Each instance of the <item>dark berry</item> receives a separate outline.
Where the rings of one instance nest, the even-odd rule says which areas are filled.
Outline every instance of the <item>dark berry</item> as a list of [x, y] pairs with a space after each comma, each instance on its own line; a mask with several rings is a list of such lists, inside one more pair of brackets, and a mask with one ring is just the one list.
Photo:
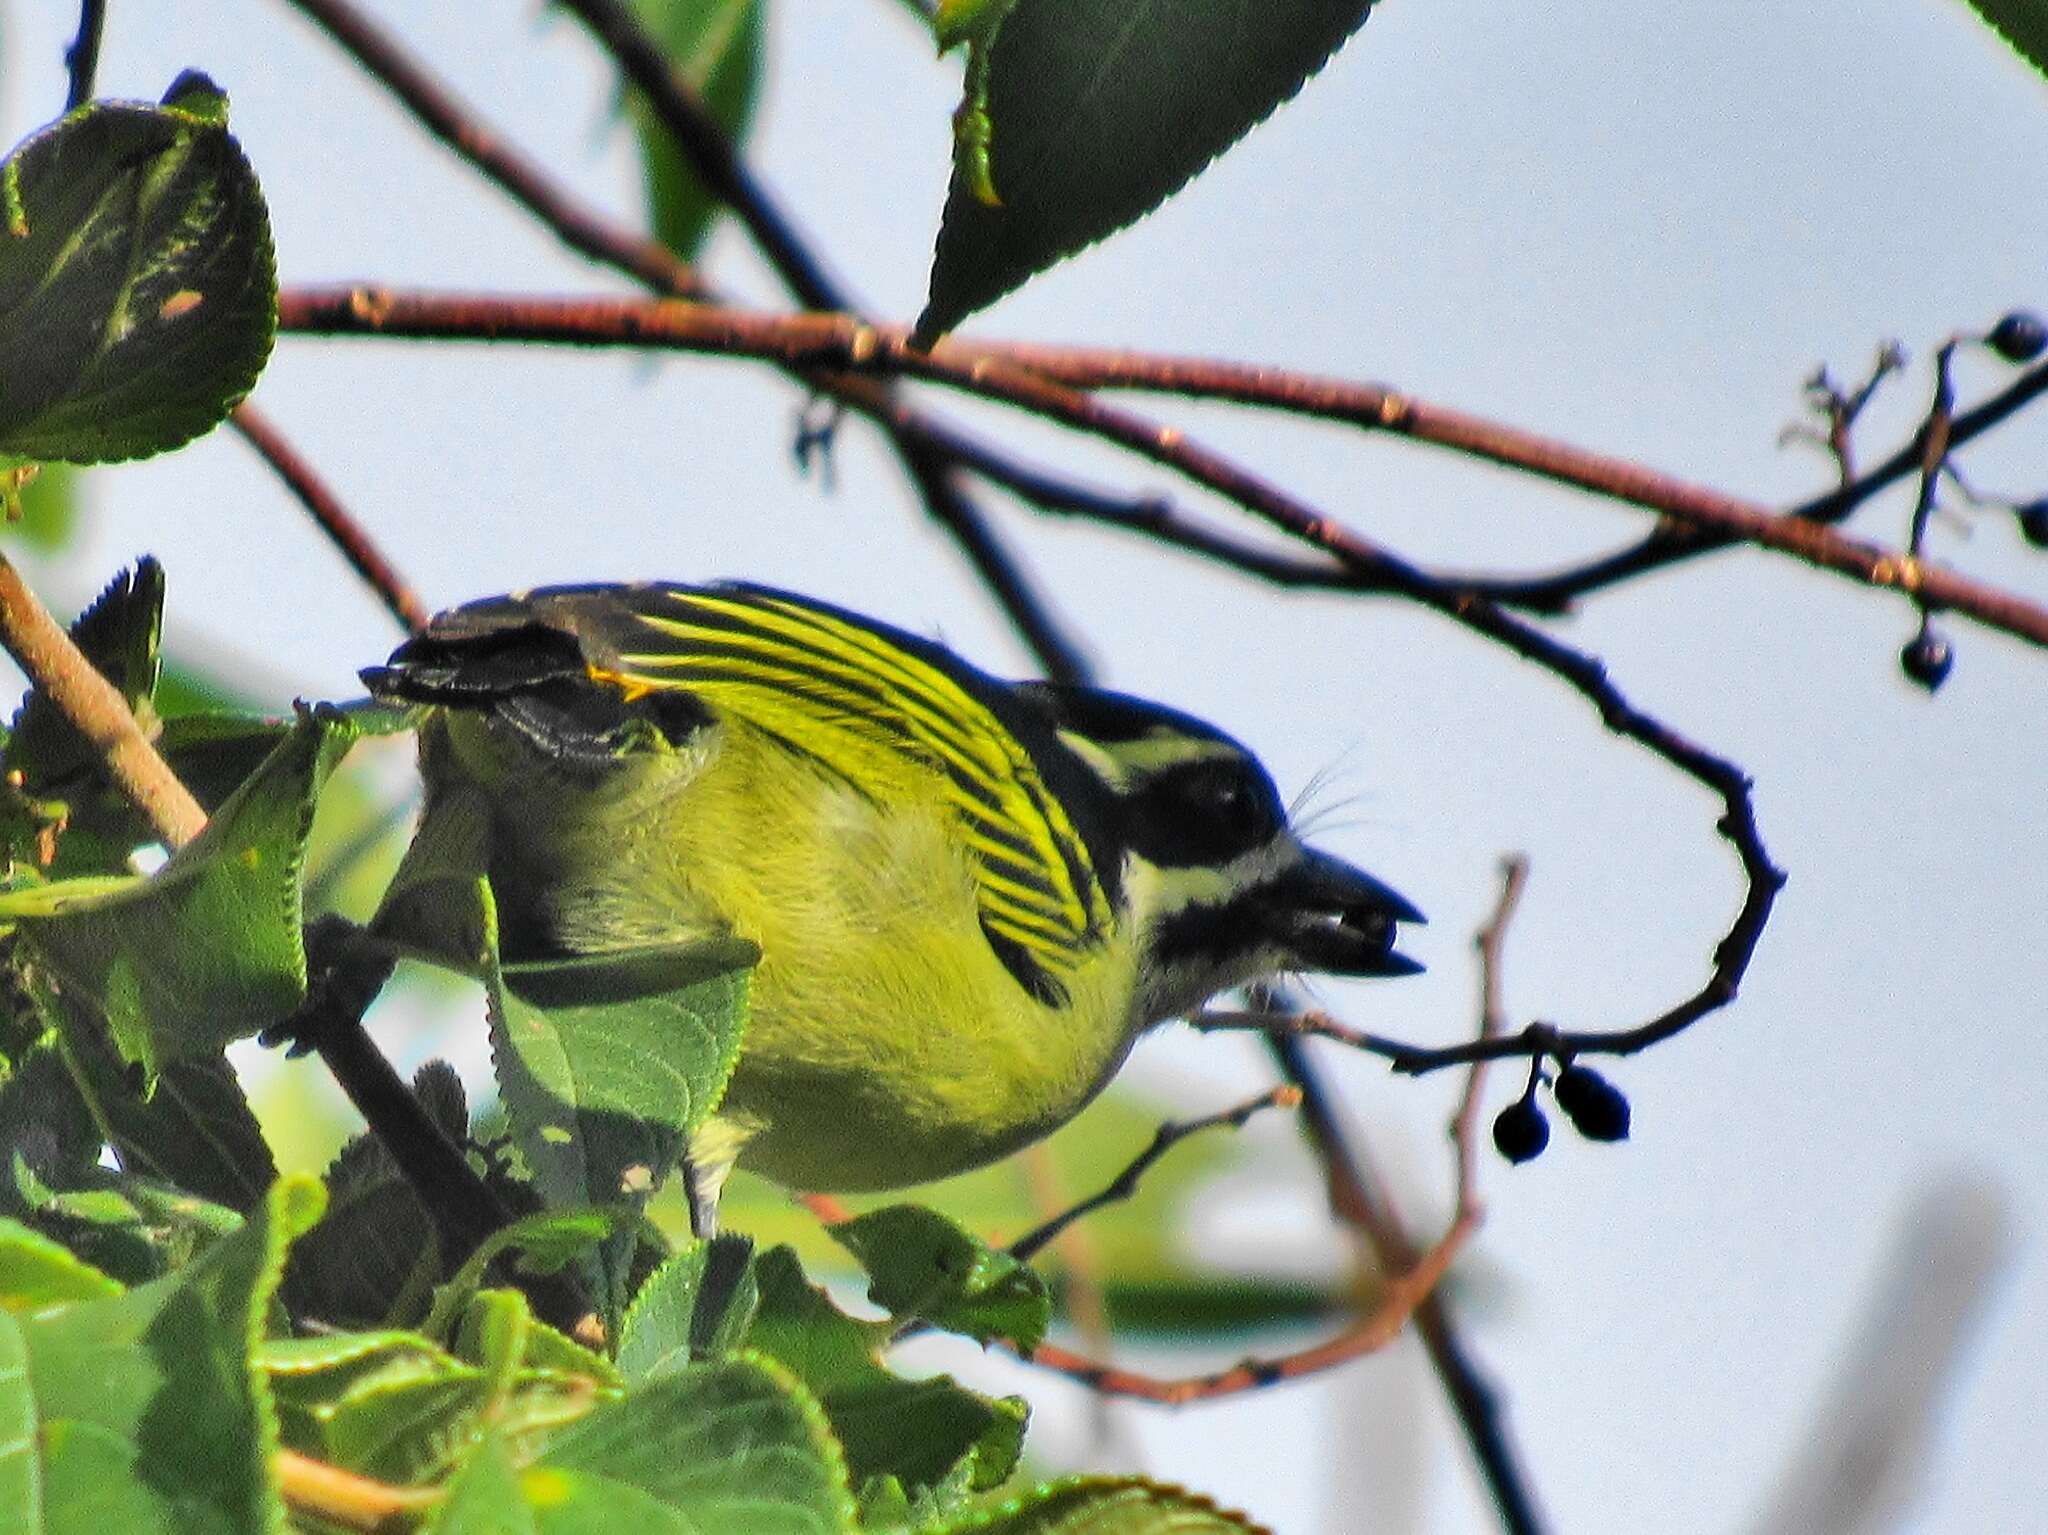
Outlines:
[[2022, 504], [2014, 509], [2021, 532], [2028, 542], [2038, 547], [2048, 548], [2048, 498]]
[[1600, 1074], [1586, 1067], [1571, 1064], [1560, 1071], [1553, 1088], [1554, 1099], [1582, 1137], [1595, 1141], [1614, 1142], [1628, 1139], [1630, 1124], [1630, 1107], [1624, 1095]]
[[2002, 317], [1985, 337], [1986, 344], [2008, 362], [2019, 364], [2034, 361], [2048, 346], [2048, 327], [2038, 315], [2024, 311], [2015, 311]]
[[1497, 1150], [1512, 1163], [1520, 1164], [1532, 1160], [1543, 1152], [1549, 1142], [1550, 1130], [1546, 1117], [1533, 1101], [1526, 1097], [1506, 1106], [1495, 1119], [1492, 1132]]
[[1952, 647], [1946, 639], [1931, 630], [1922, 630], [1900, 652], [1900, 663], [1906, 675], [1931, 693], [1941, 686], [1951, 671], [1954, 660]]

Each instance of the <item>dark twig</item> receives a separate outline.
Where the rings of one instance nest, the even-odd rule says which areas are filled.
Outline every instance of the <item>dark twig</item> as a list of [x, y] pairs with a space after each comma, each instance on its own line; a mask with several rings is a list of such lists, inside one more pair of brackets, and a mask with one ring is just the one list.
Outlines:
[[1293, 1107], [1301, 1101], [1299, 1089], [1283, 1084], [1249, 1099], [1233, 1108], [1191, 1120], [1166, 1122], [1159, 1126], [1151, 1141], [1100, 1191], [1076, 1203], [1008, 1245], [1008, 1254], [1021, 1261], [1029, 1261], [1078, 1221], [1097, 1210], [1133, 1197], [1146, 1173], [1175, 1145], [1202, 1132], [1222, 1128], [1242, 1129], [1251, 1118], [1264, 1109]]
[[931, 514], [952, 534], [982, 583], [996, 599], [1036, 657], [1048, 678], [1067, 683], [1082, 681], [1091, 669], [1085, 654], [1062, 631], [1044, 597], [1033, 586], [1027, 574], [989, 526], [984, 513], [960, 486], [958, 472], [941, 451], [912, 437], [899, 442], [903, 458]]
[[[1566, 612], [1576, 599], [1692, 557], [1736, 545], [1740, 539], [1666, 525], [1638, 543], [1581, 565], [1540, 577], [1509, 580], [1474, 580], [1472, 589], [1504, 603], [1541, 612]], [[1825, 526], [1841, 523], [1865, 502], [1920, 470], [1928, 427], [1924, 424], [1914, 437], [1862, 477], [1791, 508], [1785, 516]], [[1956, 416], [1949, 423], [1949, 446], [1952, 451], [1995, 427], [2048, 390], [2048, 366], [2024, 373], [2001, 391]]]
[[644, 27], [621, 0], [557, 0], [561, 7], [583, 21], [641, 94], [708, 189], [736, 214], [754, 241], [802, 305], [813, 310], [853, 310], [851, 304], [768, 193], [737, 155], [729, 137], [695, 91], [683, 83]]
[[[1505, 1421], [1505, 1409], [1494, 1388], [1466, 1350], [1441, 1287], [1433, 1287], [1414, 1308], [1414, 1323], [1474, 1453], [1506, 1535], [1539, 1535], [1542, 1525]], [[1287, 1079], [1303, 1091], [1301, 1122], [1325, 1171], [1333, 1213], [1370, 1240], [1386, 1273], [1408, 1272], [1414, 1260], [1412, 1242], [1386, 1194], [1367, 1174], [1364, 1163], [1349, 1143], [1333, 1100], [1300, 1039], [1268, 1036], [1268, 1046]], [[1458, 1224], [1468, 1227], [1476, 1218], [1466, 1185], [1460, 1183]], [[1472, 1164], [1472, 1155], [1462, 1142], [1454, 1149], [1461, 1172]]]
[[1955, 399], [1951, 369], [1956, 342], [1952, 339], [1938, 348], [1935, 365], [1936, 378], [1932, 401], [1919, 438], [1919, 481], [1907, 548], [1915, 557], [1921, 555], [1928, 527], [1936, 508], [1940, 481], [1952, 447], [1953, 416]]
[[566, 245], [593, 260], [627, 274], [651, 289], [679, 297], [709, 296], [700, 276], [659, 241], [623, 230], [591, 210], [462, 101], [389, 34], [348, 0], [287, 0], [355, 59], [371, 77], [385, 86], [425, 128], [543, 224]]
[[[397, 98], [424, 128], [457, 153], [571, 248], [665, 295], [697, 299], [714, 297], [701, 278], [657, 241], [622, 228], [585, 204], [531, 160], [349, 0], [289, 0]], [[931, 516], [958, 542], [1050, 675], [1073, 663], [1072, 649], [1050, 643], [1058, 628], [942, 456], [960, 457], [971, 445], [979, 468], [992, 472], [1008, 463], [995, 449], [911, 406], [883, 380], [796, 368], [800, 382], [873, 419], [887, 433]], [[738, 167], [730, 146], [693, 93], [665, 71], [648, 82], [668, 116], [695, 124], [692, 137], [679, 145], [711, 185], [717, 169], [695, 157], [719, 154]], [[606, 13], [606, 30], [638, 36], [637, 57], [653, 49], [634, 19], [614, 9]], [[788, 270], [792, 287], [801, 294], [806, 275], [823, 280], [816, 263], [800, 259]], [[794, 231], [764, 200], [755, 212], [794, 242]], [[1052, 483], [1054, 477], [1019, 467], [1014, 472]], [[819, 293], [843, 308], [843, 296], [827, 287]]]
[[73, 42], [67, 49], [65, 56], [68, 73], [67, 111], [76, 109], [92, 99], [106, 16], [106, 0], [81, 0], [79, 26]]
[[[359, 929], [339, 917], [322, 917], [307, 927], [306, 944], [311, 982], [302, 1008], [267, 1037], [287, 1039], [316, 1053], [412, 1187], [440, 1236], [442, 1272], [453, 1273], [515, 1216], [443, 1132], [367, 1034], [362, 1019], [392, 974], [395, 957], [366, 939]], [[540, 1317], [558, 1328], [588, 1337], [594, 1311], [564, 1274], [522, 1275], [501, 1264], [499, 1277], [524, 1289]]]
[[413, 633], [424, 626], [430, 614], [423, 603], [362, 527], [312, 467], [266, 416], [244, 401], [229, 417], [233, 426], [267, 462], [361, 578], [373, 590], [403, 630]]

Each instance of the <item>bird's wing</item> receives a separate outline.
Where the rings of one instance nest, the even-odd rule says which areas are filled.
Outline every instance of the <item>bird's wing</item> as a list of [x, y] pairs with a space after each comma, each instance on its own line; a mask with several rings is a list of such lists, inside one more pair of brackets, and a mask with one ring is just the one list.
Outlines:
[[1027, 990], [1055, 1005], [1067, 995], [1066, 980], [1109, 929], [1112, 913], [1085, 843], [1027, 751], [979, 694], [994, 686], [943, 650], [790, 594], [749, 586], [694, 587], [651, 585], [555, 588], [474, 605], [443, 616], [394, 656], [392, 667], [365, 675], [373, 690], [430, 703], [500, 707], [546, 698], [550, 717], [575, 714], [562, 701], [567, 686], [605, 707], [672, 702], [679, 728], [692, 723], [686, 700], [746, 722], [858, 789], [907, 761], [932, 774], [973, 873], [980, 924], [997, 956]]

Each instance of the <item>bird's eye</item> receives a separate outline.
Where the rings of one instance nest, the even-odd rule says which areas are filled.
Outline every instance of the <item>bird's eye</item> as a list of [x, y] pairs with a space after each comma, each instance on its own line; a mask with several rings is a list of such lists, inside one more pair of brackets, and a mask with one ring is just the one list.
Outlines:
[[1179, 866], [1222, 863], [1267, 843], [1280, 828], [1283, 818], [1276, 790], [1262, 772], [1252, 763], [1217, 760], [1190, 764], [1161, 773], [1139, 794], [1133, 847], [1156, 863]]

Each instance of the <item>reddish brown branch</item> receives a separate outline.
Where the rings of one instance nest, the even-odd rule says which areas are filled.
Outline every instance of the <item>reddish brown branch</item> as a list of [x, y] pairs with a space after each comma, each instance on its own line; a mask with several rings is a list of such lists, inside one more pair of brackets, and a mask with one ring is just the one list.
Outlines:
[[[1472, 630], [1556, 676], [1594, 704], [1604, 724], [1713, 790], [1724, 806], [1716, 827], [1736, 850], [1748, 884], [1737, 916], [1715, 950], [1712, 972], [1696, 994], [1637, 1028], [1570, 1036], [1570, 1049], [1630, 1053], [1670, 1036], [1733, 999], [1784, 879], [1762, 846], [1746, 776], [1734, 764], [1707, 751], [1635, 706], [1608, 680], [1604, 665], [1466, 590], [1444, 583], [1180, 432], [1007, 365], [945, 346], [928, 355], [909, 350], [902, 334], [819, 314], [776, 318], [692, 305], [395, 294], [381, 289], [287, 291], [280, 299], [280, 327], [308, 332], [672, 347], [847, 368], [892, 365], [1013, 405], [1131, 450], [1216, 492], [1283, 531], [1340, 559], [1368, 587], [1406, 597]], [[1403, 1071], [1422, 1072], [1504, 1055], [1547, 1053], [1561, 1037], [1547, 1026], [1539, 1032], [1433, 1050], [1386, 1042], [1382, 1050]], [[2048, 613], [2008, 600], [2031, 615], [2048, 644]]]
[[430, 615], [421, 600], [316, 471], [265, 416], [246, 402], [236, 408], [230, 419], [237, 431], [257, 450], [403, 629], [411, 633], [423, 627]]
[[[446, 339], [535, 341], [586, 346], [633, 346], [752, 357], [788, 365], [904, 373], [1007, 404], [1113, 442], [1187, 476], [1346, 563], [1359, 589], [1395, 591], [1466, 622], [1486, 614], [1485, 627], [1535, 634], [1461, 581], [1433, 577], [1168, 427], [1011, 364], [1000, 354], [948, 341], [927, 354], [908, 347], [906, 332], [834, 315], [775, 316], [701, 305], [408, 293], [362, 288], [290, 291], [282, 297], [282, 328], [330, 334], [377, 334]], [[2048, 645], [2048, 609], [1901, 553], [1847, 538], [1825, 527], [1701, 488], [1680, 494], [1682, 482], [1618, 461], [1601, 460], [1635, 487], [1625, 498], [1664, 511], [1703, 533], [1755, 543], [1873, 586], [1901, 590], [1925, 608], [1950, 610], [2037, 644]], [[1394, 418], [1414, 420], [1415, 402], [1401, 401]], [[1178, 378], [1173, 359], [1161, 359], [1163, 376]], [[1283, 403], [1289, 392], [1276, 383], [1267, 391]], [[1553, 463], [1554, 477], [1576, 480]], [[2048, 388], [2048, 366], [2035, 371]]]
[[1378, 1306], [1324, 1342], [1296, 1352], [1271, 1358], [1247, 1359], [1220, 1371], [1178, 1378], [1162, 1378], [1091, 1360], [1055, 1345], [1042, 1344], [1026, 1357], [1032, 1362], [1085, 1383], [1099, 1392], [1174, 1406], [1241, 1393], [1311, 1376], [1376, 1351], [1392, 1341], [1433, 1291], [1474, 1230], [1473, 1220], [1461, 1217], [1435, 1246], [1410, 1268], [1389, 1280]]

